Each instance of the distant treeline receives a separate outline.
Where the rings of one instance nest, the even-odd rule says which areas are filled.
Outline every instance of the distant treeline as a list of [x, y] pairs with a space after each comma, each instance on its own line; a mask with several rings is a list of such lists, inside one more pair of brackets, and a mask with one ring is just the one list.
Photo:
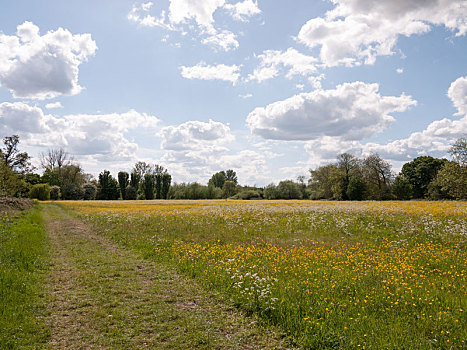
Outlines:
[[454, 199], [463, 200], [467, 199], [467, 138], [459, 138], [449, 150], [453, 160], [436, 158], [429, 156], [420, 156], [404, 164], [399, 175], [394, 175], [391, 165], [377, 154], [371, 154], [361, 159], [347, 153], [338, 155], [335, 162], [310, 171], [310, 177], [300, 176], [295, 180], [286, 180], [263, 187], [239, 185], [236, 172], [231, 169], [213, 174], [206, 185], [196, 183], [171, 183], [172, 177], [163, 166], [137, 162], [130, 173], [122, 171], [114, 178], [107, 169], [100, 173], [97, 179], [83, 171], [82, 167], [63, 149], [51, 149], [41, 156], [42, 175], [35, 173], [27, 153], [18, 151], [19, 137], [15, 135], [3, 138], [3, 147], [0, 151], [0, 196], [27, 197], [43, 200], [95, 200], [106, 200], [197, 199], [292, 199], [363, 200]]

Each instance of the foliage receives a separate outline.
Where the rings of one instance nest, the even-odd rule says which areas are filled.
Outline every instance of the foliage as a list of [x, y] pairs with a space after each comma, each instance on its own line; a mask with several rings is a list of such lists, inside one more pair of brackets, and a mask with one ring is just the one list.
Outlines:
[[226, 180], [226, 176], [225, 171], [221, 171], [212, 175], [211, 179], [209, 180], [208, 185], [211, 185], [218, 188], [222, 188]]
[[120, 197], [118, 182], [112, 176], [109, 171], [105, 170], [99, 174], [97, 194], [96, 198], [102, 200], [116, 200]]
[[224, 183], [222, 190], [222, 194], [223, 198], [228, 198], [232, 196], [236, 193], [236, 188], [237, 186], [235, 182], [228, 180], [227, 179]]
[[271, 200], [278, 199], [278, 196], [277, 187], [274, 183], [270, 183], [272, 184], [267, 185], [264, 190], [264, 198], [267, 199]]
[[247, 200], [258, 199], [262, 199], [261, 193], [257, 190], [253, 189], [243, 189], [235, 195], [234, 194], [233, 199]]
[[225, 181], [230, 181], [236, 184], [238, 184], [238, 179], [235, 171], [231, 169], [230, 169], [225, 172]]
[[436, 178], [429, 184], [429, 197], [433, 199], [450, 199], [467, 200], [467, 166], [461, 166], [457, 163], [447, 161], [444, 165], [438, 172]]
[[129, 174], [126, 172], [120, 171], [118, 174], [118, 181], [121, 195], [122, 199], [125, 199], [126, 197], [126, 189], [129, 184]]
[[62, 186], [61, 191], [61, 199], [66, 200], [79, 200], [83, 199], [84, 195], [84, 192], [82, 188], [77, 185], [73, 183], [69, 183]]
[[152, 174], [146, 173], [144, 176], [144, 183], [143, 181], [144, 187], [144, 192], [145, 198], [146, 200], [150, 200], [154, 199], [155, 180], [156, 176]]
[[0, 151], [0, 156], [3, 164], [10, 168], [17, 173], [23, 173], [27, 172], [31, 169], [30, 156], [25, 152], [20, 152], [18, 148], [19, 142], [19, 135], [14, 135], [3, 138], [4, 147]]
[[29, 193], [30, 198], [39, 200], [44, 201], [50, 200], [50, 195], [51, 187], [47, 184], [36, 184], [31, 187]]
[[347, 198], [350, 200], [355, 200], [359, 201], [364, 199], [367, 189], [365, 181], [362, 178], [358, 177], [354, 177], [352, 178], [351, 178], [347, 187], [346, 194]]
[[159, 199], [168, 199], [168, 195], [170, 190], [171, 183], [171, 179], [172, 179], [171, 175], [166, 172], [165, 174], [160, 175], [162, 184], [161, 190], [161, 194]]
[[451, 147], [449, 151], [449, 152], [453, 158], [454, 161], [458, 163], [461, 167], [467, 167], [467, 138], [463, 137], [465, 138], [461, 138], [457, 139]]
[[92, 183], [87, 183], [82, 186], [83, 191], [83, 199], [86, 200], [94, 200], [96, 199], [97, 191], [97, 186]]
[[25, 197], [28, 191], [28, 186], [26, 182], [22, 180], [20, 176], [15, 172], [14, 172], [12, 168], [4, 163], [5, 162], [0, 162], [0, 196]]
[[413, 198], [426, 198], [428, 191], [428, 186], [433, 179], [435, 178], [437, 173], [442, 167], [446, 161], [445, 159], [440, 159], [429, 156], [422, 156], [416, 158], [410, 162], [404, 164], [401, 171], [401, 175], [407, 179], [412, 186]]
[[127, 200], [136, 200], [137, 198], [137, 188], [134, 187], [130, 185], [126, 187], [125, 193], [126, 197], [124, 198]]
[[277, 197], [277, 199], [302, 199], [302, 193], [300, 187], [300, 185], [296, 183], [291, 180], [288, 180], [284, 181], [280, 181], [276, 189]]
[[50, 193], [50, 199], [53, 200], [59, 200], [61, 196], [60, 186], [51, 186]]
[[391, 166], [388, 162], [384, 160], [377, 154], [371, 154], [363, 159], [363, 164], [362, 169], [363, 175], [367, 184], [368, 194], [370, 199], [379, 200], [383, 200], [390, 199], [391, 197], [390, 187], [392, 175], [391, 170]]
[[395, 180], [392, 189], [393, 193], [397, 199], [403, 200], [407, 200], [413, 197], [413, 190], [412, 185], [408, 179], [404, 176], [400, 175], [395, 178]]

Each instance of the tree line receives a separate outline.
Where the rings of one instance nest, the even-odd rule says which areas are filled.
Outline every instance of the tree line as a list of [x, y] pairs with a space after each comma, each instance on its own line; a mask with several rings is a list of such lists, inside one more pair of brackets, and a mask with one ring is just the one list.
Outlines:
[[236, 171], [230, 169], [213, 174], [206, 185], [197, 182], [187, 183], [172, 183], [172, 177], [164, 166], [138, 161], [130, 172], [120, 171], [114, 178], [108, 170], [101, 171], [96, 180], [92, 175], [85, 173], [82, 167], [63, 148], [51, 149], [40, 155], [42, 174], [36, 173], [28, 153], [19, 151], [19, 137], [15, 135], [3, 138], [3, 146], [0, 150], [0, 196], [29, 197], [44, 200], [52, 199], [77, 200], [118, 200], [185, 199], [286, 199], [369, 200], [450, 199], [463, 200], [467, 199], [467, 138], [461, 138], [454, 142], [449, 150], [452, 160], [427, 156], [420, 156], [404, 164], [399, 174], [394, 173], [390, 164], [377, 154], [370, 154], [360, 159], [348, 153], [338, 155], [335, 162], [309, 170], [309, 178], [300, 175], [296, 180], [286, 180], [263, 187], [239, 185]]

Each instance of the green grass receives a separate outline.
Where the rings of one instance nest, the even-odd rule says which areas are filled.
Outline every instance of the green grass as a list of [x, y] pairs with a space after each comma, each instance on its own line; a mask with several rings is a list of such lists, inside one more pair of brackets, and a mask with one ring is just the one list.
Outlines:
[[363, 348], [386, 349], [440, 349], [465, 348], [467, 333], [465, 310], [467, 306], [466, 290], [467, 258], [465, 232], [467, 222], [465, 217], [377, 213], [373, 212], [326, 210], [304, 212], [299, 210], [273, 211], [256, 211], [250, 207], [247, 211], [214, 210], [208, 213], [186, 213], [174, 215], [155, 214], [151, 216], [87, 214], [87, 218], [95, 228], [118, 243], [141, 252], [144, 256], [173, 266], [227, 296], [239, 307], [283, 328], [301, 347], [313, 349], [359, 349]]
[[49, 333], [42, 320], [41, 316], [44, 310], [43, 298], [44, 292], [44, 277], [48, 269], [48, 243], [40, 212], [37, 207], [21, 213], [5, 214], [0, 217], [0, 349], [35, 348], [47, 340]]

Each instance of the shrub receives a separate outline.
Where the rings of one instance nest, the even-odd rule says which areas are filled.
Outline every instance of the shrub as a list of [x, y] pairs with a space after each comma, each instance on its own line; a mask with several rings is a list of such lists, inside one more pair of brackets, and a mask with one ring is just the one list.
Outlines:
[[59, 200], [61, 195], [60, 187], [58, 186], [51, 186], [50, 193], [50, 199], [53, 200]]
[[87, 183], [83, 185], [83, 199], [86, 200], [93, 200], [96, 198], [97, 188], [94, 184], [90, 183]]
[[63, 186], [62, 193], [62, 199], [67, 200], [78, 200], [83, 199], [84, 194], [82, 189], [78, 186], [75, 184], [71, 183]]
[[37, 199], [43, 201], [49, 200], [50, 198], [50, 193], [51, 189], [49, 185], [47, 184], [36, 184], [31, 187], [29, 194], [31, 199]]

